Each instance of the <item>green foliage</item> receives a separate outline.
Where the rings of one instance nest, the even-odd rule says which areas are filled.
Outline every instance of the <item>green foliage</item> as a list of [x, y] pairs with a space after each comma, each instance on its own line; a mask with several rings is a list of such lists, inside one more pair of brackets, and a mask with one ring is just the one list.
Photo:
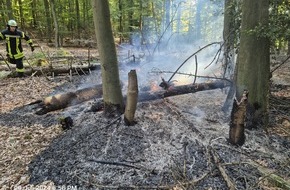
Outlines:
[[248, 32], [254, 34], [260, 37], [264, 37], [268, 38], [271, 42], [272, 46], [276, 47], [281, 46], [282, 42], [289, 41], [290, 39], [290, 2], [287, 0], [272, 0], [271, 3], [269, 11], [269, 22], [266, 26], [261, 24], [258, 26], [253, 30], [252, 30]]
[[[112, 27], [114, 36], [123, 39], [129, 39], [136, 31], [146, 42], [146, 37], [141, 35], [150, 35], [150, 38], [147, 36], [148, 41], [157, 40], [162, 36], [165, 30], [172, 30], [173, 33], [179, 33], [184, 35], [193, 36], [197, 30], [197, 18], [199, 13], [201, 26], [200, 33], [203, 37], [209, 39], [210, 36], [214, 36], [213, 32], [217, 29], [211, 27], [207, 24], [223, 11], [224, 0], [196, 1], [158, 0], [109, 0]], [[10, 1], [11, 7], [6, 4], [0, 4], [0, 11], [2, 24], [6, 23], [9, 19], [9, 13], [17, 21], [21, 29], [33, 34], [33, 37], [47, 39], [50, 41], [54, 41], [54, 22], [52, 17], [51, 0], [45, 0], [40, 1], [34, 0], [23, 0], [21, 1]], [[94, 39], [94, 33], [93, 18], [91, 0], [55, 0], [54, 3], [59, 30], [60, 40], [66, 38], [75, 39], [73, 38]], [[254, 30], [248, 32], [255, 32], [259, 37], [269, 37], [273, 45], [277, 42], [288, 41], [290, 38], [290, 4], [289, 0], [271, 0], [269, 25], [265, 26], [260, 25]], [[234, 19], [234, 31], [238, 38], [241, 19], [241, 0], [234, 0], [232, 6], [236, 8], [228, 10], [234, 11], [231, 14]], [[165, 17], [166, 9], [166, 1], [171, 3], [169, 19], [171, 27], [167, 27], [163, 22]], [[198, 3], [203, 3], [202, 10], [204, 11], [198, 12]], [[45, 1], [48, 1], [48, 7], [45, 6]], [[74, 12], [79, 6], [79, 12]], [[179, 7], [182, 11], [178, 12]], [[48, 10], [48, 15], [45, 14]]]

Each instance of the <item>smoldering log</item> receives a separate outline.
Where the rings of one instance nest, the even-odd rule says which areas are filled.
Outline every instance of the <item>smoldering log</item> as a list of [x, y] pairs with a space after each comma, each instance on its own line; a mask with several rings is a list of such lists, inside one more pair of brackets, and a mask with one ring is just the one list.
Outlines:
[[150, 91], [146, 92], [139, 93], [138, 100], [140, 102], [153, 100], [160, 99], [172, 96], [180, 95], [184, 94], [193, 93], [200, 91], [216, 89], [220, 88], [224, 88], [230, 86], [230, 82], [225, 80], [217, 80], [217, 81], [201, 83], [191, 84], [187, 85], [173, 86], [169, 86], [171, 87], [166, 90], [163, 90], [151, 92]]
[[39, 103], [39, 105], [40, 109], [35, 113], [38, 115], [42, 115], [47, 113], [53, 111], [65, 108], [74, 105], [87, 101], [94, 98], [101, 98], [102, 96], [102, 84], [78, 90], [74, 92], [70, 92], [59, 94], [58, 94], [44, 98], [44, 100]]
[[[84, 89], [79, 90], [75, 92], [70, 92], [62, 94], [59, 94], [45, 98], [40, 105], [41, 109], [35, 113], [41, 115], [48, 113], [48, 112], [66, 108], [66, 107], [78, 104], [93, 98], [102, 98], [102, 85], [97, 86], [91, 87]], [[176, 86], [172, 86], [166, 90], [163, 89], [158, 91], [147, 91], [138, 93], [138, 102], [150, 101], [151, 100], [162, 99], [167, 97], [197, 92], [200, 91], [216, 89], [220, 88], [224, 88], [230, 85], [230, 81], [218, 80], [217, 81], [202, 83], [193, 84]], [[124, 96], [124, 100], [126, 100], [127, 96]]]

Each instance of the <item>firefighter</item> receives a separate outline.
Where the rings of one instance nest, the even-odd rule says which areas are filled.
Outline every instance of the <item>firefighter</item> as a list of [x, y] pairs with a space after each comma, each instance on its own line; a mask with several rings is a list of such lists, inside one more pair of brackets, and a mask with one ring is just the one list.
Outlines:
[[24, 75], [23, 56], [24, 58], [23, 47], [22, 49], [21, 39], [25, 39], [28, 44], [30, 45], [32, 53], [34, 51], [34, 47], [31, 39], [23, 32], [17, 29], [17, 24], [15, 20], [9, 20], [7, 24], [7, 29], [3, 30], [0, 34], [0, 40], [6, 40], [6, 48], [8, 61], [12, 64], [16, 64], [16, 70], [17, 74], [19, 77], [23, 77]]

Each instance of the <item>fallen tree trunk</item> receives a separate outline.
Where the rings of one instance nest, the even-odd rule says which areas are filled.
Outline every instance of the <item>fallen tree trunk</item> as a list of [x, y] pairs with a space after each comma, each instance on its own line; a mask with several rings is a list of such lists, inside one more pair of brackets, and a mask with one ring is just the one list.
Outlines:
[[[102, 98], [102, 85], [97, 85], [95, 86], [79, 90], [75, 92], [70, 92], [62, 94], [58, 94], [53, 96], [49, 96], [42, 101], [35, 102], [39, 104], [40, 110], [37, 111], [36, 114], [41, 115], [45, 114], [49, 112], [75, 105], [94, 98]], [[229, 86], [231, 82], [218, 80], [220, 81], [213, 81], [215, 82], [205, 83], [193, 84], [177, 86], [171, 86], [168, 90], [150, 91], [146, 91], [138, 94], [138, 102], [150, 101], [151, 100], [162, 99], [166, 97], [198, 92], [199, 91], [209, 90], [213, 89], [222, 88]], [[123, 99], [126, 100], [126, 95]], [[97, 107], [102, 107], [101, 105]], [[96, 111], [98, 110], [93, 110]]]
[[[52, 96], [47, 97], [42, 101], [36, 101], [35, 103], [39, 103], [40, 110], [36, 111], [37, 116], [38, 115], [42, 115], [52, 111], [58, 110], [84, 102], [94, 98], [101, 98], [102, 96], [102, 85], [95, 85], [95, 86], [82, 89], [78, 90], [74, 92], [70, 92], [61, 94], [57, 94]], [[35, 104], [34, 103], [30, 103], [33, 104]]]
[[230, 82], [226, 81], [219, 80], [217, 81], [205, 83], [201, 83], [185, 85], [176, 86], [172, 86], [167, 90], [163, 90], [151, 92], [145, 92], [139, 93], [138, 100], [138, 102], [148, 101], [152, 100], [161, 99], [167, 97], [185, 94], [198, 92], [199, 91], [210, 90], [220, 88], [224, 88], [228, 86], [230, 86]]
[[[100, 65], [91, 65], [89, 66], [83, 67], [77, 66], [79, 67], [74, 67], [70, 68], [66, 67], [58, 67], [49, 68], [51, 67], [38, 68], [34, 68], [26, 69], [24, 73], [25, 75], [30, 76], [35, 76], [48, 75], [55, 76], [69, 73], [76, 74], [80, 75], [87, 74], [92, 70], [96, 70], [100, 69]], [[13, 77], [17, 76], [16, 73], [17, 72], [12, 72], [9, 76], [9, 77]]]

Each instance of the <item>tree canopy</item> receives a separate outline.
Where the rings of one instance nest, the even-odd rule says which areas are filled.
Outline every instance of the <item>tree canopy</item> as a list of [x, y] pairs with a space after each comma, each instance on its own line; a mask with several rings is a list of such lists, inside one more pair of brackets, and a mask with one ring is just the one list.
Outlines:
[[[215, 36], [214, 32], [220, 28], [218, 25], [213, 26], [208, 24], [217, 18], [217, 15], [223, 14], [223, 0], [202, 0], [192, 1], [170, 0], [109, 0], [110, 5], [113, 35], [122, 42], [125, 41], [133, 43], [138, 35], [140, 43], [158, 42], [165, 34], [172, 35], [180, 35], [187, 36], [186, 40], [191, 40], [204, 39], [210, 41]], [[60, 33], [58, 38], [62, 40], [66, 38], [73, 39], [94, 39], [93, 14], [90, 0], [18, 0], [14, 1], [4, 0], [0, 2], [1, 23], [4, 27], [9, 19], [15, 19], [22, 29], [30, 32], [38, 38], [46, 39], [52, 41], [56, 30]], [[268, 28], [257, 28], [255, 31], [262, 35], [270, 37], [273, 46], [281, 48], [286, 46], [290, 36], [289, 27], [290, 19], [289, 14], [290, 4], [289, 0], [271, 0], [270, 9], [270, 20]], [[240, 0], [234, 0], [233, 3], [238, 13], [233, 15], [238, 24], [241, 17], [239, 7]], [[53, 12], [55, 12], [55, 21], [53, 18]], [[54, 22], [58, 23], [57, 30]], [[218, 23], [222, 26], [222, 20]]]

